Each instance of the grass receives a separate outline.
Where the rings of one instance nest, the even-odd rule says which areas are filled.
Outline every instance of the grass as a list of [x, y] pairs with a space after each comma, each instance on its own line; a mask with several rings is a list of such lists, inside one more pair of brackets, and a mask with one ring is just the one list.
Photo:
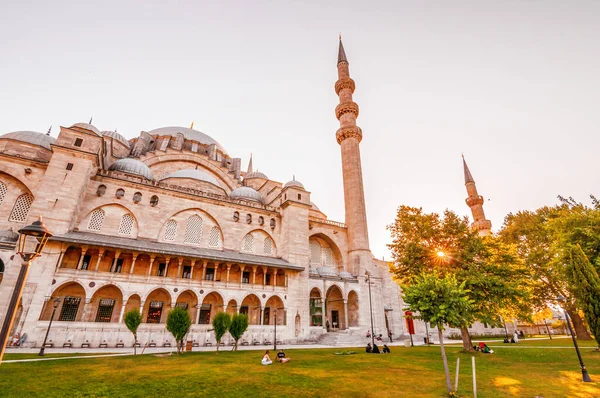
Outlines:
[[15, 360], [30, 359], [53, 358], [72, 357], [85, 356], [89, 356], [110, 355], [110, 353], [50, 353], [46, 353], [42, 358], [36, 353], [28, 353], [24, 354], [20, 353], [8, 353], [4, 355], [3, 360]]
[[[0, 368], [0, 397], [193, 397], [204, 396], [237, 397], [309, 396], [324, 397], [398, 397], [441, 397], [446, 396], [439, 346], [410, 348], [393, 347], [390, 355], [366, 354], [361, 348], [356, 355], [334, 355], [342, 349], [309, 349], [287, 350], [287, 355], [293, 359], [288, 364], [260, 365], [261, 351], [187, 353], [182, 356], [158, 357], [151, 355], [3, 364]], [[543, 346], [568, 346], [568, 339], [556, 339], [551, 341], [528, 341], [527, 346], [534, 344], [540, 348], [520, 348], [512, 343], [511, 348], [496, 348], [494, 354], [476, 354], [478, 397], [600, 397], [600, 353], [594, 351], [587, 341], [583, 345], [582, 354], [594, 383], [582, 383], [576, 355], [573, 349], [550, 349]], [[457, 357], [461, 357], [459, 396], [473, 396], [471, 388], [471, 354], [463, 353], [459, 347], [448, 347], [450, 369], [453, 374]]]

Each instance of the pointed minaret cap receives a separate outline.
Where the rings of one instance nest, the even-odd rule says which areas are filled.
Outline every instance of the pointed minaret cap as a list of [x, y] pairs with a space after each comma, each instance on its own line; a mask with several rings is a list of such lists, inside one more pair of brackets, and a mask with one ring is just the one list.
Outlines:
[[472, 182], [474, 182], [474, 180], [468, 167], [465, 160], [464, 155], [462, 155], [464, 171], [465, 184]]
[[253, 171], [252, 152], [250, 158], [248, 165], [247, 173], [252, 173]]
[[339, 43], [338, 60], [338, 64], [342, 62], [344, 62], [348, 63], [348, 62], [344, 48], [342, 42], [341, 38], [341, 34], [340, 33], [339, 39]]

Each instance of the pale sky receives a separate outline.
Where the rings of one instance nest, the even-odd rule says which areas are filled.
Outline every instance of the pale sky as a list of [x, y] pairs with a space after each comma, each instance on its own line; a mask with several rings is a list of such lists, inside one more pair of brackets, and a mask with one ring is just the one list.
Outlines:
[[333, 110], [339, 101], [334, 91], [338, 37], [341, 31], [356, 87], [354, 98], [361, 108], [357, 124], [364, 130], [361, 146], [371, 248], [376, 256], [389, 258], [387, 224], [393, 222], [398, 205], [422, 206], [428, 212], [450, 209], [468, 215], [461, 159], [464, 152], [480, 193], [486, 198], [485, 211], [497, 231], [507, 213], [556, 203], [557, 194], [585, 200], [590, 193], [599, 194], [598, 151], [600, 144], [600, 1], [592, 1], [163, 1], [105, 1], [92, 5], [79, 1], [0, 1], [0, 134], [21, 129], [44, 132], [53, 125], [52, 136], [58, 135], [59, 127], [92, 120], [100, 130], [115, 130], [129, 138], [158, 127], [191, 125], [222, 143], [232, 157], [241, 157], [244, 169], [252, 151], [256, 168], [283, 184], [294, 174], [312, 194], [312, 199], [331, 220], [344, 221], [340, 150], [334, 136], [339, 125]]

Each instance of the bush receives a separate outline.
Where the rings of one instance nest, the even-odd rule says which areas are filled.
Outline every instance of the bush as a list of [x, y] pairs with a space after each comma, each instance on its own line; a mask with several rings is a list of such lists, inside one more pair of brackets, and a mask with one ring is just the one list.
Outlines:
[[237, 352], [238, 346], [238, 342], [248, 327], [248, 316], [245, 314], [235, 314], [232, 318], [231, 323], [229, 327], [229, 331], [231, 335], [235, 341], [235, 346], [234, 348]]
[[124, 321], [127, 327], [132, 333], [134, 336], [134, 355], [138, 354], [136, 353], [137, 338], [137, 330], [142, 321], [142, 317], [139, 310], [135, 309], [127, 312], [124, 316]]
[[228, 330], [231, 323], [231, 319], [230, 315], [224, 312], [218, 312], [215, 316], [212, 322], [213, 329], [215, 334], [215, 336], [217, 343], [217, 354], [219, 349], [222, 338]]
[[167, 330], [172, 334], [176, 341], [177, 349], [177, 353], [180, 354], [183, 352], [183, 341], [185, 336], [188, 332], [191, 325], [191, 318], [188, 311], [182, 308], [176, 307], [168, 314], [166, 326]]

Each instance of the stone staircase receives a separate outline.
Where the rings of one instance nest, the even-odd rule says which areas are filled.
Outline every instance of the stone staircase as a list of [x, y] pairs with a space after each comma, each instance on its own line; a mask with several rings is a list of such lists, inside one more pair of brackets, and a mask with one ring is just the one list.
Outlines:
[[360, 347], [365, 346], [370, 340], [365, 337], [364, 334], [347, 330], [343, 330], [336, 332], [324, 333], [317, 338], [316, 344], [337, 347]]

